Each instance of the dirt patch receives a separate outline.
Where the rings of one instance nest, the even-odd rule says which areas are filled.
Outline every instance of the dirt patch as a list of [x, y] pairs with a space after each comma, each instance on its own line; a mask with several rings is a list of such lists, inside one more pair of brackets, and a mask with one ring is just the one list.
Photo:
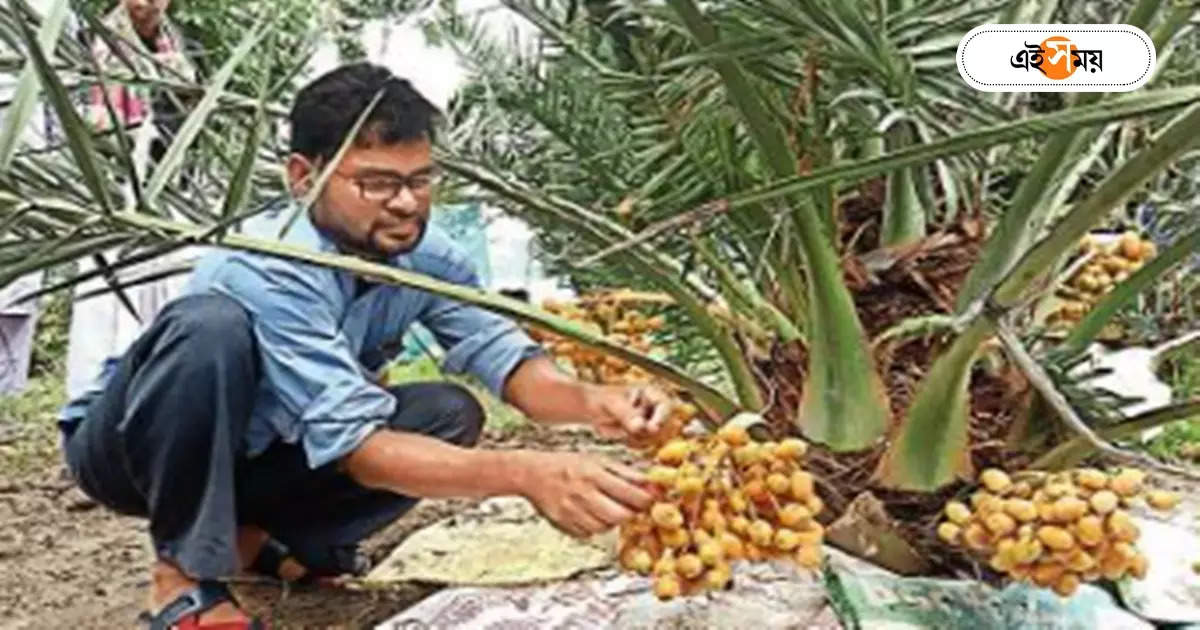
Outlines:
[[51, 468], [19, 480], [10, 480], [0, 492], [0, 557], [4, 570], [0, 572], [0, 625], [7, 628], [81, 627], [86, 628], [130, 627], [138, 612], [143, 597], [150, 554], [144, 523], [97, 508], [71, 485], [61, 468]]
[[[60, 627], [95, 628], [133, 627], [144, 602], [148, 567], [152, 559], [145, 520], [120, 516], [95, 505], [66, 480], [62, 469], [53, 469], [0, 487], [0, 619], [0, 628], [26, 629]], [[250, 609], [282, 628], [363, 628], [372, 626], [432, 592], [432, 588], [416, 587], [390, 592], [355, 592], [338, 589], [283, 589], [275, 585], [239, 585], [234, 588]], [[409, 533], [454, 512], [470, 501], [426, 501], [388, 528], [364, 543], [363, 550], [374, 560], [381, 558]]]
[[[96, 505], [76, 489], [54, 455], [34, 471], [0, 482], [0, 609], [0, 629], [83, 628], [132, 628], [143, 606], [151, 553], [145, 520], [120, 516]], [[271, 621], [273, 628], [370, 628], [436, 591], [434, 586], [413, 585], [391, 591], [356, 591], [332, 588], [283, 588], [273, 584], [237, 584], [234, 589], [249, 609]], [[622, 449], [598, 444], [589, 432], [528, 427], [511, 431], [486, 433], [482, 445], [489, 448], [538, 448], [548, 450], [587, 450], [629, 454]], [[467, 500], [428, 500], [384, 530], [364, 542], [362, 550], [376, 564], [412, 532], [475, 503]]]

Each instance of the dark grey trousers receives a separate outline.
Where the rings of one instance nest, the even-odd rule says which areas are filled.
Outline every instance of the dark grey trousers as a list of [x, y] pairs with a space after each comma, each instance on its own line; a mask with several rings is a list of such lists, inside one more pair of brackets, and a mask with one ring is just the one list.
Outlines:
[[[122, 358], [106, 390], [89, 403], [86, 418], [66, 432], [65, 458], [81, 489], [103, 505], [123, 514], [147, 517], [156, 553], [199, 580], [227, 577], [237, 573], [236, 529], [239, 524], [257, 524], [290, 548], [297, 559], [311, 569], [327, 573], [352, 570], [356, 544], [402, 515], [416, 503], [414, 498], [363, 488], [332, 465], [310, 470], [301, 446], [277, 442], [261, 455], [246, 459], [243, 439], [259, 384], [256, 348], [249, 315], [231, 298], [205, 295], [184, 297], [169, 304]], [[484, 416], [478, 401], [465, 389], [449, 383], [412, 383], [389, 390], [399, 402], [390, 427], [420, 433], [466, 446], [477, 442]]]

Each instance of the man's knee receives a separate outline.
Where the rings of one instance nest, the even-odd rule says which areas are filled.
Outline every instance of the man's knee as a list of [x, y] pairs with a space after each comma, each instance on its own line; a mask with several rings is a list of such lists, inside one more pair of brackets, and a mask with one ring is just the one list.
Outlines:
[[393, 426], [398, 429], [419, 431], [462, 446], [472, 446], [478, 442], [485, 419], [485, 411], [475, 396], [465, 387], [452, 383], [425, 383], [406, 386], [419, 388], [419, 392], [410, 390], [398, 395], [402, 406], [393, 421]]
[[221, 295], [192, 295], [180, 298], [165, 307], [162, 316], [174, 332], [192, 345], [205, 349], [206, 353], [229, 352], [250, 352], [253, 348], [253, 336], [250, 317], [243, 307], [231, 298]]
[[442, 416], [453, 422], [452, 433], [448, 438], [453, 442], [462, 446], [472, 446], [477, 443], [481, 433], [485, 418], [485, 412], [481, 404], [471, 391], [458, 384], [446, 383], [435, 392], [435, 399]]

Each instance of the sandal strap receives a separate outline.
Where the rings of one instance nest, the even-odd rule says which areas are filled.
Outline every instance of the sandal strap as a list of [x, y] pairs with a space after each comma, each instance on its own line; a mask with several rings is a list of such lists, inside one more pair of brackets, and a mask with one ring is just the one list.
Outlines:
[[[322, 579], [336, 577], [346, 573], [356, 576], [365, 575], [370, 569], [370, 560], [360, 552], [357, 545], [347, 545], [335, 561], [341, 565], [336, 569], [319, 569], [306, 566], [306, 575], [292, 583], [303, 586], [311, 586], [319, 584]], [[268, 536], [258, 554], [247, 569], [259, 575], [281, 580], [280, 572], [282, 563], [287, 559], [291, 559], [303, 565], [289, 547], [272, 536]]]
[[256, 573], [278, 579], [281, 566], [286, 559], [292, 556], [290, 549], [285, 545], [272, 537], [267, 537], [258, 554], [249, 568]]
[[173, 626], [177, 626], [184, 618], [200, 615], [222, 603], [228, 602], [238, 605], [225, 584], [212, 580], [200, 582], [197, 587], [182, 594], [148, 619], [149, 630], [170, 630]]
[[[269, 536], [263, 544], [257, 556], [248, 568], [254, 573], [277, 580], [283, 580], [280, 574], [283, 562], [288, 559], [299, 562], [288, 546], [274, 538]], [[301, 585], [310, 585], [314, 583], [318, 575], [309, 570], [304, 577], [294, 583]]]
[[248, 621], [227, 622], [207, 624], [185, 625], [179, 626], [180, 630], [267, 630], [267, 626], [258, 619], [252, 619]]

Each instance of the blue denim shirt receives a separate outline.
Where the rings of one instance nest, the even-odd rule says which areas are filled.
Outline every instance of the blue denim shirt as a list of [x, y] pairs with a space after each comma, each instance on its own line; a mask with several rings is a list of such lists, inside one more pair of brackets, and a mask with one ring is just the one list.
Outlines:
[[[508, 376], [521, 361], [541, 353], [542, 349], [509, 319], [470, 305], [412, 288], [374, 285], [356, 298], [356, 279], [353, 274], [309, 264], [241, 251], [214, 250], [199, 261], [184, 294], [220, 294], [233, 298], [250, 313], [261, 359], [259, 391], [246, 436], [247, 457], [259, 454], [277, 439], [303, 445], [311, 468], [327, 464], [349, 453], [395, 412], [396, 399], [376, 383], [374, 372], [399, 351], [402, 336], [415, 321], [427, 327], [446, 351], [443, 368], [446, 372], [475, 374], [498, 396]], [[395, 266], [461, 285], [481, 286], [472, 264], [444, 233], [431, 226], [416, 249], [389, 261]], [[335, 244], [302, 215], [283, 238], [283, 242], [323, 252], [337, 253]], [[274, 240], [293, 206], [283, 203], [242, 229], [252, 236]], [[81, 420], [91, 397], [101, 390], [118, 360], [110, 358], [97, 385], [63, 409], [60, 420], [65, 424]]]

